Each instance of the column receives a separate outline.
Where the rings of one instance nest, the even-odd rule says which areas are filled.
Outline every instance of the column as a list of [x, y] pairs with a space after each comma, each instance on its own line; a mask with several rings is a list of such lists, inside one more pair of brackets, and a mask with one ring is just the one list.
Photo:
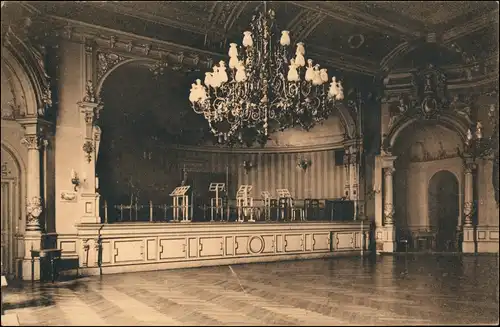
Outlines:
[[28, 148], [27, 179], [27, 221], [26, 232], [35, 232], [40, 233], [41, 229], [39, 219], [43, 209], [42, 206], [42, 200], [40, 194], [41, 187], [40, 182], [40, 149], [43, 139], [37, 135], [26, 135], [21, 142]]
[[396, 250], [396, 232], [394, 222], [394, 213], [395, 215], [393, 196], [393, 174], [395, 170], [394, 167], [394, 160], [397, 158], [393, 156], [381, 156], [383, 169], [384, 180], [383, 213], [383, 226], [380, 230], [382, 235], [382, 244], [379, 249], [380, 252], [391, 253]]
[[393, 217], [395, 212], [393, 202], [393, 174], [395, 170], [393, 167], [385, 168], [384, 175], [385, 182], [384, 207], [384, 226], [394, 226]]
[[463, 212], [464, 216], [463, 233], [462, 252], [467, 253], [473, 253], [476, 251], [475, 242], [475, 233], [473, 225], [472, 218], [475, 212], [474, 199], [473, 189], [474, 183], [473, 173], [476, 168], [476, 164], [474, 162], [472, 158], [466, 158], [464, 165], [464, 205]]
[[43, 211], [43, 203], [41, 195], [40, 163], [41, 157], [40, 150], [45, 141], [39, 134], [42, 129], [43, 122], [36, 118], [29, 118], [19, 121], [25, 129], [25, 135], [21, 143], [26, 146], [28, 151], [27, 162], [26, 191], [26, 231], [24, 237], [24, 257], [22, 263], [22, 279], [29, 280], [33, 277], [34, 280], [40, 280], [40, 269], [39, 258], [35, 258], [33, 266], [31, 259], [31, 250], [40, 250], [42, 247], [42, 230], [40, 222], [40, 217]]
[[377, 252], [383, 249], [383, 234], [382, 230], [383, 222], [383, 197], [381, 192], [382, 188], [383, 178], [383, 164], [382, 157], [378, 154], [375, 158], [374, 167], [373, 186], [372, 190], [374, 195], [374, 209], [375, 231], [375, 240]]
[[473, 182], [473, 173], [475, 169], [475, 164], [471, 162], [466, 162], [464, 169], [464, 210], [463, 208], [464, 214], [464, 227], [472, 227], [472, 217], [474, 213]]

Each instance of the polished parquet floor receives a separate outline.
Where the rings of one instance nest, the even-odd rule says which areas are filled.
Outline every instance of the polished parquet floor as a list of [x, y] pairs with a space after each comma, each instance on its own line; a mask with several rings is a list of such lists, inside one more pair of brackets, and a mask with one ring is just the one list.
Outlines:
[[9, 286], [3, 295], [5, 313], [17, 315], [21, 325], [73, 325], [86, 326], [109, 325], [234, 325], [328, 325], [430, 325], [497, 324], [499, 319], [499, 269], [498, 256], [460, 256], [402, 255], [365, 258], [343, 258], [211, 267], [163, 271], [84, 277], [77, 280], [43, 284], [31, 283]]

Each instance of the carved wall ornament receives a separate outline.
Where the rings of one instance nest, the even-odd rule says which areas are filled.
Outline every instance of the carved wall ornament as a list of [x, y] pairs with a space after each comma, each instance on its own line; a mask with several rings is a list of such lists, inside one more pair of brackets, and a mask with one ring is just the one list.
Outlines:
[[351, 35], [348, 39], [348, 44], [351, 49], [357, 49], [363, 45], [365, 41], [365, 39], [364, 35], [360, 34], [354, 34], [356, 35]]
[[133, 48], [133, 44], [131, 41], [126, 44], [126, 48], [127, 52], [131, 52]]
[[77, 193], [76, 192], [62, 191], [61, 194], [61, 200], [66, 201], [72, 201], [76, 200]]
[[17, 116], [20, 111], [20, 106], [16, 103], [14, 99], [13, 99], [9, 101], [8, 101], [6, 106], [5, 106], [1, 108], [1, 119], [12, 120], [16, 119]]
[[151, 44], [145, 44], [143, 50], [144, 48], [144, 53], [146, 56], [149, 55], [150, 52], [152, 47]]
[[72, 38], [73, 32], [73, 27], [70, 25], [66, 25], [64, 28], [63, 36], [67, 39], [70, 40]]
[[213, 58], [209, 57], [206, 62], [207, 64], [207, 68], [212, 69], [213, 65]]
[[12, 171], [9, 169], [8, 164], [7, 162], [3, 162], [1, 165], [1, 176], [3, 177], [7, 177], [12, 174]]
[[97, 74], [99, 80], [110, 70], [118, 64], [126, 59], [122, 56], [112, 53], [99, 52], [97, 56], [98, 60]]
[[449, 105], [449, 108], [458, 115], [464, 117], [468, 119], [470, 119], [471, 113], [472, 98], [469, 96], [454, 95]]
[[116, 36], [111, 36], [109, 40], [109, 46], [112, 50], [115, 47], [117, 40]]
[[92, 112], [85, 112], [85, 121], [87, 125], [89, 125], [93, 123], [94, 119], [94, 113]]
[[429, 64], [428, 67], [418, 72], [415, 77], [416, 83], [416, 92], [421, 102], [420, 106], [421, 112], [424, 118], [431, 118], [439, 114], [439, 113], [447, 103], [446, 96], [446, 77], [443, 72], [440, 71], [431, 64]]
[[84, 102], [96, 103], [98, 102], [97, 99], [95, 92], [94, 86], [92, 81], [90, 80], [89, 79], [86, 83], [85, 92]]
[[82, 148], [83, 150], [86, 154], [86, 158], [89, 163], [91, 162], [92, 158], [92, 154], [94, 150], [94, 147], [92, 141], [86, 141], [83, 146]]
[[87, 38], [86, 38], [84, 42], [85, 46], [85, 51], [87, 54], [91, 54], [92, 53], [94, 48], [95, 42], [93, 39]]
[[42, 201], [41, 197], [37, 196], [30, 198], [29, 200], [28, 198], [26, 203], [27, 221], [27, 226], [31, 229], [38, 229], [39, 227], [39, 219], [38, 219], [41, 214], [43, 210], [42, 205]]
[[385, 203], [384, 206], [384, 212], [385, 224], [388, 225], [392, 225], [393, 223], [393, 219], [395, 212], [394, 207], [392, 203]]
[[408, 111], [409, 111], [412, 106], [412, 105], [411, 101], [407, 98], [402, 96], [400, 96], [398, 100], [398, 102], [392, 103], [389, 108], [389, 112], [390, 120], [389, 118], [388, 128], [389, 130], [394, 126], [396, 125], [397, 121], [404, 117]]
[[466, 225], [471, 225], [472, 223], [472, 219], [475, 213], [475, 207], [473, 202], [465, 202], [463, 212], [464, 212], [465, 222]]
[[196, 67], [199, 63], [200, 59], [198, 55], [196, 54], [194, 54], [193, 57], [193, 63]]

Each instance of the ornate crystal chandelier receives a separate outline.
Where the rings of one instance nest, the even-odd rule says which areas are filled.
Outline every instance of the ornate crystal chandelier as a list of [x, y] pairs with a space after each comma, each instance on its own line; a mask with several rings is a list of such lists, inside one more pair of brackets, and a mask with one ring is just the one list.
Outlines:
[[253, 17], [251, 23], [251, 30], [243, 33], [242, 47], [232, 42], [228, 51], [229, 59], [228, 63], [221, 61], [214, 67], [212, 72], [205, 73], [204, 81], [197, 79], [190, 92], [189, 99], [195, 112], [203, 115], [208, 122], [211, 132], [218, 138], [220, 143], [243, 143], [243, 136], [250, 129], [258, 140], [265, 142], [270, 131], [277, 129], [282, 130], [297, 125], [307, 130], [329, 117], [334, 108], [335, 100], [343, 100], [343, 89], [340, 81], [333, 77], [329, 80], [327, 69], [321, 68], [310, 59], [305, 60], [305, 48], [302, 42], [297, 43], [294, 54], [291, 50], [290, 32], [285, 30], [279, 33], [275, 20], [274, 10], [268, 10], [264, 2], [264, 10]]

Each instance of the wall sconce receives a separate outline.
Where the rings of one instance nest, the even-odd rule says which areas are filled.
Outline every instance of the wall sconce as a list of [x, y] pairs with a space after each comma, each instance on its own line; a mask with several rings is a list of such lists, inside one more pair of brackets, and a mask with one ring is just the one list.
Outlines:
[[[71, 173], [71, 182], [74, 186], [74, 190], [76, 193], [78, 187], [82, 184], [82, 182], [78, 176], [78, 175], [72, 168]], [[83, 181], [84, 183], [86, 179], [84, 175]]]
[[299, 168], [305, 171], [308, 168], [312, 165], [312, 163], [310, 159], [308, 159], [300, 158], [297, 163], [297, 168]]
[[376, 195], [381, 193], [381, 191], [380, 187], [374, 187], [372, 190], [367, 192], [367, 198], [372, 199], [374, 199]]
[[254, 168], [254, 164], [250, 161], [244, 160], [242, 165], [245, 170], [245, 172], [247, 175], [249, 171], [253, 168]]

